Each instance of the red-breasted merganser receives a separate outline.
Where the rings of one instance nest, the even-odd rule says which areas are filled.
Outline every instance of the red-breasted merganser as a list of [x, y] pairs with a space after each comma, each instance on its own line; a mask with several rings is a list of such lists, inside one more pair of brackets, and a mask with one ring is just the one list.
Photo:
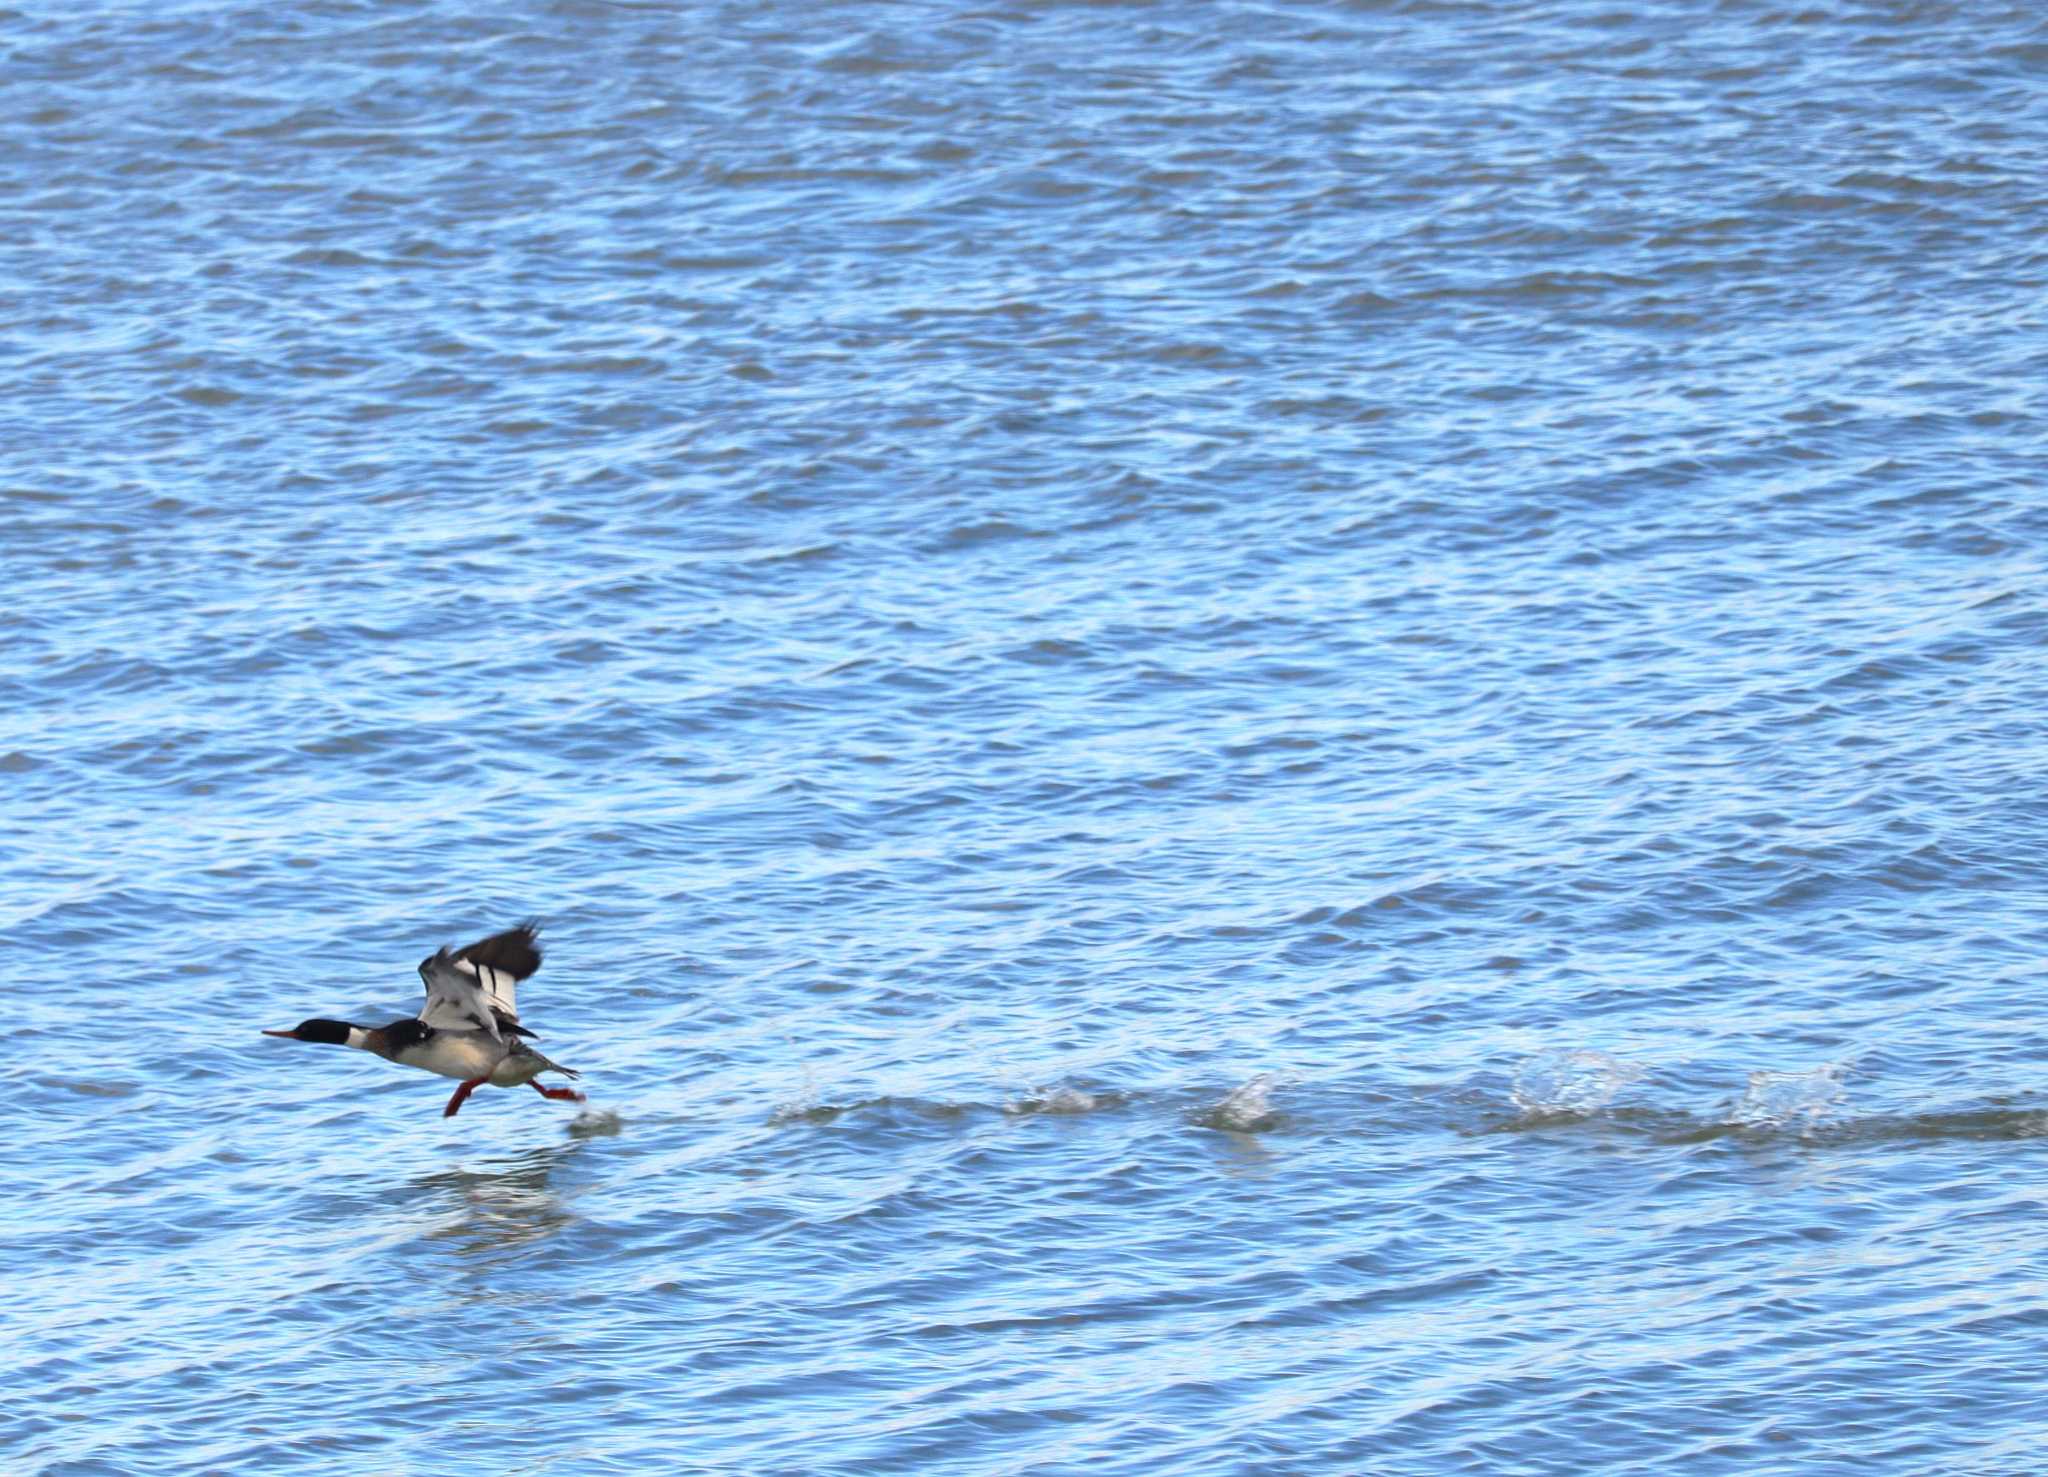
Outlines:
[[290, 1030], [264, 1031], [263, 1035], [364, 1049], [396, 1063], [461, 1080], [442, 1116], [454, 1116], [474, 1089], [486, 1083], [506, 1088], [527, 1084], [549, 1099], [584, 1102], [584, 1094], [567, 1087], [545, 1087], [533, 1079], [547, 1070], [575, 1078], [580, 1074], [551, 1061], [521, 1039], [535, 1034], [517, 1022], [514, 987], [537, 971], [541, 963], [536, 924], [528, 922], [452, 952], [446, 946], [422, 962], [418, 970], [425, 985], [425, 1002], [417, 1017], [374, 1028], [326, 1018], [308, 1019]]

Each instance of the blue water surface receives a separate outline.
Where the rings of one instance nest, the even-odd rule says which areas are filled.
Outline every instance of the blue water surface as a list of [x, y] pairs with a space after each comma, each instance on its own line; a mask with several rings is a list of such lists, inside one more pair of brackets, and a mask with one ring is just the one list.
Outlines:
[[[0, 10], [0, 932], [7, 1029], [0, 1467], [12, 1473], [1135, 1474], [2035, 1473], [2048, 1466], [2042, 870], [2048, 835], [2044, 166], [2048, 34], [2031, 6], [1866, 0], [1607, 7], [1590, 0], [986, 4], [98, 0]], [[535, 914], [550, 950], [520, 1009], [591, 1096], [583, 1108], [490, 1089], [444, 1120], [445, 1080], [257, 1033], [320, 1015], [380, 1024], [418, 1005], [417, 959]]]

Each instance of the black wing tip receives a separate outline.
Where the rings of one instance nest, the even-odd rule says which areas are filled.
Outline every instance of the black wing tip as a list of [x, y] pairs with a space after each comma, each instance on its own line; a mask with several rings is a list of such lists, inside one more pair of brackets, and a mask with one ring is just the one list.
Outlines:
[[529, 919], [454, 952], [453, 957], [510, 973], [517, 980], [523, 980], [539, 969], [543, 960], [543, 953], [538, 938], [541, 925], [538, 919]]

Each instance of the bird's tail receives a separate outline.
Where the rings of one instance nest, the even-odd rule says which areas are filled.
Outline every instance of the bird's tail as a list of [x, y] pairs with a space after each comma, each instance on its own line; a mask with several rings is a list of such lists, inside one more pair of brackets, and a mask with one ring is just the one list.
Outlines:
[[518, 1054], [535, 1058], [541, 1062], [540, 1072], [551, 1071], [560, 1073], [572, 1079], [580, 1078], [580, 1072], [554, 1062], [546, 1057], [525, 1040], [521, 1040], [517, 1042]]

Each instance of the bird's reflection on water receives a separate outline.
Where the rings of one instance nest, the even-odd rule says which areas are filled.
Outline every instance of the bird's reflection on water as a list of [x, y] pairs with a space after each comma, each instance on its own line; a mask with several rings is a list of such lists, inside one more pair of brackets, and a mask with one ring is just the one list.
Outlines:
[[571, 1203], [585, 1185], [572, 1171], [575, 1160], [589, 1147], [591, 1139], [617, 1133], [617, 1119], [609, 1115], [588, 1115], [591, 1125], [578, 1120], [568, 1141], [534, 1147], [508, 1157], [440, 1170], [415, 1178], [409, 1189], [413, 1202], [432, 1209], [436, 1222], [422, 1233], [424, 1242], [451, 1243], [459, 1256], [492, 1258], [517, 1253], [550, 1240], [578, 1220]]

